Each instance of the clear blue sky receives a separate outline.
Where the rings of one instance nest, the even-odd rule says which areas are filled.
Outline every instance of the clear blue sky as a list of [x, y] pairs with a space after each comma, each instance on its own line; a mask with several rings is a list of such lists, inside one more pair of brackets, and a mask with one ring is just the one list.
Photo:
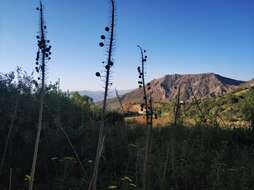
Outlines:
[[[117, 0], [117, 13], [115, 63], [112, 75], [114, 86], [120, 89], [137, 88], [137, 72], [136, 68], [139, 62], [139, 52], [136, 45], [141, 45], [148, 51], [147, 78], [151, 79], [174, 73], [191, 73], [214, 72], [225, 76], [243, 80], [248, 80], [254, 77], [254, 0]], [[55, 81], [60, 77], [62, 89], [79, 90], [102, 90], [103, 83], [95, 77], [95, 72], [104, 70], [101, 63], [105, 58], [105, 51], [98, 46], [100, 35], [104, 33], [104, 27], [109, 23], [110, 13], [109, 0], [43, 0], [46, 9], [45, 16], [48, 28], [48, 37], [51, 41], [52, 49], [52, 59], [49, 64], [47, 81]], [[38, 14], [36, 9], [38, 0], [0, 0], [0, 73], [15, 70], [16, 66], [21, 66], [30, 73], [33, 69], [36, 52], [36, 35], [38, 31]]]

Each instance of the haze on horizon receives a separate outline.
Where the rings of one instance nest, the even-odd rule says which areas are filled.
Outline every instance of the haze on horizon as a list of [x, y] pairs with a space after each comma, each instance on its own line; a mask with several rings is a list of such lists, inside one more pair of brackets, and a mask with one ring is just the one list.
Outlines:
[[[147, 68], [148, 79], [158, 78], [166, 74], [204, 73], [211, 72], [239, 80], [249, 80], [254, 78], [254, 1], [250, 0], [148, 0], [134, 0], [122, 1], [118, 0], [117, 5], [117, 11], [115, 65], [112, 72], [113, 86], [119, 89], [132, 89], [137, 87], [137, 80], [138, 76], [136, 68], [140, 60], [137, 44], [141, 45], [147, 50], [148, 60]], [[99, 48], [100, 37], [108, 23], [110, 14], [108, 10], [109, 4], [107, 0], [74, 0], [76, 1], [66, 0], [57, 1], [43, 0], [45, 7], [45, 17], [48, 29], [48, 37], [52, 45], [52, 58], [48, 66], [47, 82], [61, 80], [61, 88], [65, 90], [102, 90], [103, 83], [95, 77], [95, 71], [104, 71], [101, 62], [105, 60], [103, 49]], [[38, 13], [35, 9], [38, 4], [38, 0], [28, 0], [24, 1], [16, 0], [0, 0], [0, 58], [1, 72], [7, 72], [15, 70], [16, 66], [20, 66], [29, 73], [33, 71], [37, 48], [36, 37], [38, 30]]]

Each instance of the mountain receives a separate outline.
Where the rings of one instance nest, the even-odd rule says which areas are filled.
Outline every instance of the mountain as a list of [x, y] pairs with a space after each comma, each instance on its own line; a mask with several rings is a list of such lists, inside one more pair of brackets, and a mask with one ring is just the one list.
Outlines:
[[[78, 91], [80, 94], [81, 95], [83, 96], [84, 95], [88, 96], [92, 98], [94, 102], [102, 101], [104, 97], [104, 91], [95, 91], [81, 90], [83, 91]], [[109, 90], [108, 98], [112, 98], [116, 97], [115, 91], [113, 90]], [[120, 90], [118, 91], [119, 95], [122, 95], [127, 93], [131, 91], [132, 90]]]
[[241, 87], [246, 88], [254, 87], [254, 79], [251, 80], [246, 82], [241, 85]]
[[[178, 87], [180, 90], [180, 99], [184, 101], [191, 101], [194, 97], [198, 99], [202, 99], [214, 96], [221, 96], [233, 90], [238, 88], [239, 86], [244, 84], [245, 82], [224, 77], [217, 74], [211, 73], [204, 73], [202, 74], [189, 74], [179, 75], [181, 74], [166, 75], [161, 78], [155, 79], [150, 82], [151, 90], [153, 93], [153, 100], [156, 102], [168, 102], [176, 97], [178, 93]], [[133, 106], [142, 102], [143, 100], [143, 93], [142, 89], [136, 89], [130, 92], [129, 92], [121, 97], [124, 107], [128, 107]], [[113, 99], [109, 100], [109, 107], [115, 108], [117, 103], [117, 99]], [[129, 110], [129, 108], [126, 109]]]

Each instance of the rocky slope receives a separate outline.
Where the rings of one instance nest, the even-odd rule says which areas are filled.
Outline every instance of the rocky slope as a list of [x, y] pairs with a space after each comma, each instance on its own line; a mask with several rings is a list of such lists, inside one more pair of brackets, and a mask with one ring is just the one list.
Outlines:
[[[245, 82], [224, 77], [217, 74], [211, 73], [204, 73], [202, 74], [194, 74], [178, 75], [180, 74], [167, 75], [161, 78], [152, 80], [150, 83], [151, 85], [151, 90], [153, 93], [153, 99], [157, 102], [168, 102], [176, 97], [178, 93], [178, 89], [180, 89], [180, 99], [184, 101], [191, 101], [195, 97], [198, 99], [202, 99], [207, 98], [213, 96], [221, 96], [237, 88], [245, 83]], [[143, 100], [143, 94], [142, 89], [136, 89], [126, 94], [121, 97], [122, 102], [126, 109], [129, 110], [131, 105], [140, 104]], [[109, 102], [109, 107], [113, 108], [117, 107], [117, 99], [110, 99]], [[252, 82], [249, 84], [253, 84], [253, 80]]]

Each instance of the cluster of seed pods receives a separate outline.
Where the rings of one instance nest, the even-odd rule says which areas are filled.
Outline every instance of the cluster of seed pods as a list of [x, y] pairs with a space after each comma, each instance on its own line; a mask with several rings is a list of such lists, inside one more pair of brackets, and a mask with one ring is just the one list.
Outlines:
[[152, 98], [151, 83], [149, 83], [145, 84], [144, 75], [144, 65], [147, 61], [147, 56], [143, 54], [147, 53], [146, 52], [146, 50], [142, 50], [142, 48], [139, 49], [141, 49], [142, 65], [137, 67], [137, 70], [139, 74], [138, 79], [139, 77], [138, 84], [140, 89], [143, 88], [144, 90], [144, 95], [143, 100], [144, 98], [145, 103], [140, 104], [141, 111], [143, 112], [145, 110], [148, 115], [152, 117], [154, 116], [156, 120], [158, 118], [157, 114], [153, 112], [152, 103]]
[[[50, 41], [45, 39], [45, 30], [47, 29], [46, 25], [43, 24], [43, 20], [41, 17], [41, 22], [42, 26], [40, 28], [40, 35], [38, 35], [36, 36], [38, 49], [36, 57], [36, 65], [35, 69], [37, 73], [40, 73], [40, 71], [44, 72], [45, 68], [45, 61], [47, 61], [51, 59], [50, 54], [51, 56], [51, 46], [49, 45]], [[36, 10], [41, 12], [42, 11], [41, 8], [37, 7]], [[41, 80], [40, 76], [39, 78], [38, 76], [38, 80]], [[42, 13], [41, 16], [42, 18]]]
[[[105, 35], [101, 35], [100, 38], [102, 40], [99, 44], [100, 47], [104, 47], [106, 42], [106, 38], [107, 39]], [[104, 60], [102, 63], [105, 65], [105, 69], [108, 70], [114, 65], [113, 61], [109, 61], [109, 63], [105, 64]], [[106, 32], [110, 32], [110, 28], [109, 27], [105, 27], [105, 30]], [[101, 77], [101, 73], [100, 72], [96, 72], [96, 75], [97, 77]]]

